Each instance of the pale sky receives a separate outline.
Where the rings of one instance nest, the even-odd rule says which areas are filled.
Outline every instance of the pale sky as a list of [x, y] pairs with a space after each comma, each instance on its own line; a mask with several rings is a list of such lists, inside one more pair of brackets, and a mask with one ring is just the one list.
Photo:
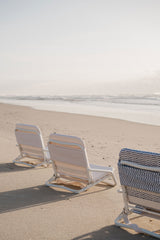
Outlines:
[[160, 92], [160, 0], [0, 0], [0, 95], [11, 94], [23, 95], [40, 94], [44, 95], [48, 94], [52, 95], [67, 94], [108, 94], [126, 92]]

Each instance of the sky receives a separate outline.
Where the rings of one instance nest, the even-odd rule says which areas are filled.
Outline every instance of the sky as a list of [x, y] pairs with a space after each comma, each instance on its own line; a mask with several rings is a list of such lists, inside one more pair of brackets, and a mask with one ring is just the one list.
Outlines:
[[160, 1], [158, 0], [0, 0], [0, 95], [58, 95], [91, 94], [156, 93], [160, 93]]

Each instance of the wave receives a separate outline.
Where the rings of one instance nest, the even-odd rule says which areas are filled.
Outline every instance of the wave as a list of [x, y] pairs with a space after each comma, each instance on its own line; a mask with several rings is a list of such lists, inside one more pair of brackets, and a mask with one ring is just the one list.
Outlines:
[[116, 96], [110, 95], [84, 95], [60, 96], [29, 96], [31, 95], [25, 96], [0, 96], [0, 99], [23, 101], [52, 101], [80, 103], [92, 103], [97, 102], [106, 103], [121, 104], [125, 104], [144, 105], [154, 105], [159, 106], [160, 104], [160, 93], [153, 93], [155, 94], [145, 95], [114, 95]]
[[0, 96], [0, 102], [5, 103], [17, 105], [28, 106], [36, 109], [43, 110], [72, 113], [89, 115], [107, 117], [121, 119], [129, 121], [150, 124], [160, 126], [160, 93], [154, 93], [156, 94], [144, 95], [98, 95], [79, 95], [65, 96], [34, 96]]

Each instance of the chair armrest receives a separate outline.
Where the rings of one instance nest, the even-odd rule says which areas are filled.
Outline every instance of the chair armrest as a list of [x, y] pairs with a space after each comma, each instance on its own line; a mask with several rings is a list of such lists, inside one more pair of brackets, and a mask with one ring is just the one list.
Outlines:
[[112, 173], [113, 171], [113, 169], [100, 169], [96, 168], [98, 169], [88, 168], [89, 171], [94, 172], [108, 172]]

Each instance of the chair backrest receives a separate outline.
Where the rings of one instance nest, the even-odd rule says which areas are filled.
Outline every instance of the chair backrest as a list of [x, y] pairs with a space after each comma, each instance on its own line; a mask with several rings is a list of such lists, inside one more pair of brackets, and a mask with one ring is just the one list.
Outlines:
[[127, 196], [126, 200], [127, 199], [129, 203], [142, 206], [148, 208], [160, 211], [160, 154], [156, 153], [141, 151], [134, 150], [130, 149], [122, 149], [119, 156], [119, 161], [118, 166], [121, 185], [125, 187], [125, 192]]
[[56, 134], [51, 134], [49, 138], [48, 147], [51, 159], [53, 162], [53, 168], [54, 166], [55, 173], [61, 177], [79, 181], [84, 182], [89, 182], [90, 178], [88, 168], [89, 166], [86, 153], [85, 151], [85, 147], [83, 142], [80, 138], [72, 136]]
[[44, 145], [40, 130], [39, 129], [37, 126], [24, 124], [16, 124], [15, 133], [17, 142], [19, 146], [20, 151], [23, 156], [26, 156], [32, 158], [36, 158], [42, 160], [44, 159], [44, 155], [43, 148], [44, 150]]

